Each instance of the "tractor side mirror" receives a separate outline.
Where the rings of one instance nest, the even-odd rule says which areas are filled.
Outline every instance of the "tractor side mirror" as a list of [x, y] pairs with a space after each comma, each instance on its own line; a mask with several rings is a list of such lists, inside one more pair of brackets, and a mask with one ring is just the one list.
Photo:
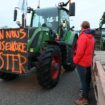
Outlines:
[[17, 9], [15, 7], [14, 12], [14, 21], [18, 20], [17, 19]]
[[75, 16], [75, 2], [71, 2], [73, 1], [71, 0], [69, 4], [69, 15], [71, 16]]

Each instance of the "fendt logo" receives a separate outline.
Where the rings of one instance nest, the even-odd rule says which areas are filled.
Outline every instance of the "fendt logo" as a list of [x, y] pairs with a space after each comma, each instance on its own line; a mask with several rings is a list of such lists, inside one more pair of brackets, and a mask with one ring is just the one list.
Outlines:
[[26, 67], [27, 63], [27, 34], [25, 30], [21, 28], [19, 29], [1, 29], [0, 32], [0, 70], [4, 70], [9, 71], [20, 73], [24, 72], [27, 66]]

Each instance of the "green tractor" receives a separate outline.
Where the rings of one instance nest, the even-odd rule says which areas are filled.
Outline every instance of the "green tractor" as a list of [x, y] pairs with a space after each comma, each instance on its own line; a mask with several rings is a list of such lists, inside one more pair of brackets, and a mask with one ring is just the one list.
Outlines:
[[101, 37], [101, 50], [105, 50], [105, 28], [103, 28], [103, 26], [105, 23], [105, 11], [102, 16], [99, 29], [100, 29]]
[[[96, 36], [95, 37], [96, 37], [96, 47], [98, 48], [98, 50], [105, 50], [105, 27], [104, 27], [104, 24], [105, 24], [105, 12], [103, 14], [100, 20], [101, 20], [99, 24], [99, 28], [96, 30]], [[97, 46], [98, 46], [98, 47]]]
[[[11, 63], [13, 64], [12, 65], [9, 70], [7, 70], [9, 67], [6, 66], [11, 62], [7, 63], [6, 64], [3, 69], [2, 63], [4, 63], [3, 60], [2, 54], [0, 55], [0, 59], [2, 62], [0, 65], [1, 70], [0, 73], [0, 78], [6, 80], [15, 79], [19, 74], [23, 74], [31, 71], [33, 67], [36, 67], [37, 71], [37, 77], [39, 84], [43, 87], [48, 89], [53, 87], [56, 86], [59, 80], [61, 72], [61, 67], [62, 67], [67, 71], [72, 71], [75, 69], [75, 65], [73, 62], [73, 51], [75, 47], [76, 41], [78, 37], [78, 35], [70, 28], [69, 17], [75, 15], [75, 3], [69, 0], [67, 3], [62, 3], [64, 2], [59, 3], [58, 7], [47, 8], [41, 9], [39, 8], [35, 10], [31, 9], [33, 8], [28, 8], [28, 12], [32, 14], [30, 27], [27, 27], [23, 24], [25, 24], [25, 17], [23, 13], [22, 17], [23, 16], [22, 28], [20, 32], [20, 38], [22, 41], [23, 42], [27, 42], [23, 45], [25, 45], [25, 47], [21, 45], [18, 49], [20, 48], [22, 50], [15, 52], [12, 51], [13, 54], [17, 53], [18, 57], [19, 57], [19, 51], [23, 52], [25, 55], [20, 56], [21, 60], [20, 64], [19, 62], [19, 67], [17, 67], [17, 63], [16, 65], [17, 59], [14, 58], [14, 55], [11, 60], [16, 63]], [[29, 37], [24, 37], [24, 40], [21, 39], [23, 38], [22, 33], [26, 33], [28, 36]], [[17, 11], [15, 10], [14, 20], [16, 20]], [[63, 7], [67, 6], [68, 3], [69, 5], [69, 10]], [[4, 48], [6, 49], [6, 51], [8, 50], [8, 46]], [[8, 60], [8, 56], [6, 56], [6, 60]], [[6, 35], [8, 36], [9, 35], [5, 32]], [[22, 49], [26, 49], [24, 52]], [[28, 59], [26, 59], [22, 56], [24, 56]], [[23, 32], [22, 29], [26, 30]], [[14, 40], [16, 41], [17, 39], [15, 38]], [[14, 39], [14, 35], [13, 33], [13, 37]], [[5, 51], [3, 52], [4, 54], [5, 52]], [[18, 58], [19, 61], [20, 59]]]

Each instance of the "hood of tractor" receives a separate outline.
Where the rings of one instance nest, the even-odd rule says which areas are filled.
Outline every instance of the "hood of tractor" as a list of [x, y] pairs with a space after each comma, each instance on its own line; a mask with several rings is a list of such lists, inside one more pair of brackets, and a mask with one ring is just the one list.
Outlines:
[[28, 40], [28, 52], [30, 53], [34, 53], [35, 54], [41, 52], [39, 51], [45, 47], [48, 40], [52, 40], [53, 38], [52, 30], [50, 28], [46, 27], [40, 27], [38, 28], [33, 28], [29, 30], [29, 35], [27, 36], [30, 36]]

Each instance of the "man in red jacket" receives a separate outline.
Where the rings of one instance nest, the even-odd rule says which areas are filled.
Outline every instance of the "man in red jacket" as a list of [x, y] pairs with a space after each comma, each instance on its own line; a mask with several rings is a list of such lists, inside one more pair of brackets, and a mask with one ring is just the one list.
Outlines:
[[81, 26], [81, 31], [79, 37], [77, 41], [76, 49], [75, 50], [75, 54], [73, 58], [73, 61], [76, 65], [77, 70], [80, 78], [82, 93], [80, 98], [74, 101], [77, 105], [81, 105], [88, 104], [88, 97], [90, 85], [91, 71], [91, 67], [93, 58], [94, 48], [94, 44], [95, 42], [93, 32], [90, 28], [90, 25], [88, 21], [84, 21]]

